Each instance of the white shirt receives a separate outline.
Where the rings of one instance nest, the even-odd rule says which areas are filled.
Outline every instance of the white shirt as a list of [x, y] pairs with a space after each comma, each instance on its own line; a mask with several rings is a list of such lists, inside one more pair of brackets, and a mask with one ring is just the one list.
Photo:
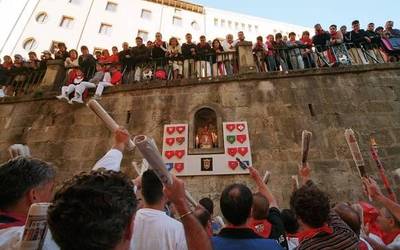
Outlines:
[[[400, 248], [400, 234], [396, 236], [396, 237], [390, 244], [386, 245], [388, 248], [392, 249], [396, 249]], [[372, 239], [383, 245], [385, 245], [385, 244], [380, 237], [374, 234], [370, 233], [369, 236]]]
[[118, 172], [120, 171], [120, 166], [123, 156], [122, 152], [116, 149], [110, 149], [101, 159], [97, 161], [97, 162], [93, 168], [93, 170], [97, 170], [100, 168], [104, 168], [108, 170], [112, 170]]
[[[0, 249], [15, 250], [19, 250], [19, 248], [22, 238], [24, 230], [24, 226], [15, 226], [17, 227], [12, 227], [0, 230]], [[52, 236], [50, 230], [48, 230], [46, 236], [44, 244], [42, 250], [59, 250], [59, 248], [56, 244], [52, 238]]]
[[131, 242], [131, 250], [187, 250], [187, 247], [184, 230], [182, 223], [166, 215], [166, 213], [162, 211], [146, 208], [144, 208], [137, 211], [134, 222], [133, 238]]
[[222, 42], [222, 46], [225, 52], [235, 52], [236, 50], [236, 46], [237, 42], [235, 41], [234, 41], [230, 44], [226, 41], [228, 40], [226, 40]]

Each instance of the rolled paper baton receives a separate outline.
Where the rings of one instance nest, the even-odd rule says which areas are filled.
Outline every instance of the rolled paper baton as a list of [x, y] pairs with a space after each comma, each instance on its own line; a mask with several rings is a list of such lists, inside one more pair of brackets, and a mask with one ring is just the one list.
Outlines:
[[299, 184], [299, 180], [298, 175], [292, 175], [291, 177], [292, 179], [295, 183], [297, 189], [299, 189], [300, 185]]
[[[110, 131], [114, 132], [120, 127], [115, 121], [106, 111], [96, 100], [91, 99], [91, 100], [87, 102], [87, 106], [103, 121], [106, 126]], [[136, 147], [135, 146], [134, 142], [130, 139], [129, 138], [128, 145], [128, 150], [132, 150]]]
[[239, 162], [239, 166], [244, 170], [248, 169], [250, 167], [238, 158], [235, 159]]
[[[172, 176], [169, 171], [168, 171], [162, 158], [153, 139], [143, 135], [139, 135], [134, 138], [134, 142], [136, 146], [148, 163], [163, 184], [167, 186], [172, 185], [173, 181]], [[193, 206], [197, 206], [197, 202], [193, 198], [187, 190], [185, 190], [185, 197]]]
[[360, 177], [366, 177], [366, 173], [364, 160], [358, 145], [355, 135], [354, 131], [351, 129], [346, 129], [345, 132], [345, 136], [347, 143], [349, 147], [354, 161], [357, 167]]
[[267, 170], [266, 169], [263, 179], [263, 183], [268, 184], [270, 177], [271, 173]]
[[370, 147], [372, 157], [375, 162], [377, 167], [379, 171], [380, 176], [383, 183], [388, 194], [390, 199], [396, 202], [396, 197], [392, 189], [389, 181], [385, 173], [385, 170], [382, 162], [380, 159], [378, 151], [378, 146], [374, 138], [371, 138], [370, 142], [371, 144], [371, 149]]
[[303, 130], [302, 133], [302, 163], [305, 164], [307, 162], [311, 138], [312, 137], [312, 133], [306, 130]]
[[24, 231], [20, 245], [20, 250], [35, 250], [42, 249], [47, 232], [48, 227], [47, 220], [47, 211], [50, 203], [34, 203], [30, 207], [25, 225]]

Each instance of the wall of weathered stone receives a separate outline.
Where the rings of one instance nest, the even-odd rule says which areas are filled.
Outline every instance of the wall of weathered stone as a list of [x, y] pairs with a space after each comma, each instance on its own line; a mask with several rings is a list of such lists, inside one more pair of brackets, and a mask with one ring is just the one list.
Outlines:
[[[223, 121], [247, 120], [249, 126], [254, 165], [262, 172], [268, 168], [272, 173], [271, 186], [280, 201], [287, 206], [290, 192], [290, 176], [295, 174], [300, 158], [301, 130], [306, 129], [314, 133], [310, 155], [314, 178], [323, 189], [329, 192], [334, 200], [356, 200], [362, 196], [360, 182], [343, 135], [345, 128], [351, 127], [357, 132], [363, 153], [368, 163], [367, 169], [370, 174], [376, 175], [376, 168], [369, 156], [368, 143], [370, 134], [374, 134], [381, 149], [381, 154], [388, 173], [392, 178], [391, 171], [400, 166], [400, 65], [394, 64], [318, 70], [306, 72], [283, 74], [249, 75], [229, 80], [167, 83], [162, 82], [121, 86], [108, 91], [101, 101], [104, 106], [119, 123], [127, 127], [132, 134], [146, 134], [155, 138], [160, 148], [163, 125], [170, 123], [187, 123], [193, 110], [204, 105], [213, 105], [219, 108]], [[69, 105], [54, 98], [54, 93], [36, 93], [35, 97], [27, 97], [0, 101], [0, 160], [4, 162], [7, 158], [6, 148], [12, 143], [25, 143], [29, 145], [34, 156], [54, 163], [59, 169], [59, 180], [67, 178], [76, 172], [89, 170], [96, 160], [110, 147], [112, 142], [111, 135], [94, 114], [83, 105]], [[195, 198], [209, 196], [216, 200], [225, 185], [234, 182], [251, 182], [247, 176], [214, 176], [210, 177], [188, 177], [184, 179]], [[125, 171], [134, 176], [133, 170], [129, 167], [131, 159], [140, 159], [140, 152], [126, 156], [123, 162]], [[129, 111], [131, 119], [127, 120]]]

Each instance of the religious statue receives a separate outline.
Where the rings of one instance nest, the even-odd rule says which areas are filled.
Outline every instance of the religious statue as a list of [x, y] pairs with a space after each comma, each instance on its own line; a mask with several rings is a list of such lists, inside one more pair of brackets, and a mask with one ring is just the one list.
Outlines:
[[213, 129], [212, 125], [205, 125], [205, 126], [198, 129], [197, 134], [195, 139], [196, 147], [196, 148], [205, 149], [210, 149], [216, 147], [218, 147], [218, 143], [216, 131], [217, 130]]

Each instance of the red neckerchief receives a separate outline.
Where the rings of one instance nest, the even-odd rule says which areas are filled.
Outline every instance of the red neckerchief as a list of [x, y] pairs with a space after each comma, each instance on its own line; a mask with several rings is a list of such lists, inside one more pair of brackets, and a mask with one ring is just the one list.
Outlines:
[[321, 233], [331, 234], [333, 233], [333, 229], [327, 224], [324, 224], [322, 227], [309, 229], [304, 231], [302, 231], [297, 234], [299, 239], [299, 241], [300, 243], [305, 240], [312, 238]]
[[400, 229], [399, 229], [389, 233], [384, 232], [382, 236], [382, 240], [385, 244], [386, 245], [387, 245], [393, 242], [396, 237], [400, 234]]
[[0, 229], [4, 229], [17, 226], [21, 226], [25, 225], [26, 219], [26, 215], [22, 215], [17, 213], [11, 212], [0, 211], [0, 216], [3, 216], [11, 218], [15, 220], [14, 222], [5, 223], [1, 223], [0, 221]]
[[325, 33], [325, 31], [321, 29], [322, 30], [316, 31], [316, 35], [321, 35]]
[[299, 40], [305, 44], [305, 45], [309, 45], [312, 44], [312, 40], [309, 38], [302, 38]]
[[268, 238], [270, 236], [272, 225], [266, 219], [262, 220], [258, 220], [251, 218], [249, 222], [249, 226], [252, 228], [255, 233], [264, 238]]
[[333, 32], [330, 32], [331, 37], [332, 37], [336, 39], [337, 35], [337, 31], [335, 32], [331, 31]]

